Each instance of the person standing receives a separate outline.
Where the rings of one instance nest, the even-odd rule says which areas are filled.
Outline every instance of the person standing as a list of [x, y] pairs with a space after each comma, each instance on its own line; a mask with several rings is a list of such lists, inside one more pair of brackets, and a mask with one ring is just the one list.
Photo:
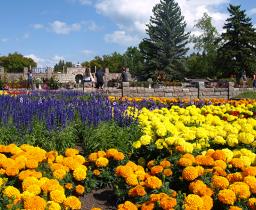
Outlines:
[[253, 88], [256, 88], [256, 72], [254, 72], [253, 77]]
[[122, 69], [121, 78], [122, 82], [128, 82], [128, 76], [126, 68], [123, 67]]
[[27, 74], [28, 78], [28, 89], [34, 90], [33, 89], [33, 77], [32, 72], [30, 69]]
[[99, 89], [103, 89], [104, 79], [104, 73], [102, 69], [98, 69], [95, 74], [97, 82], [96, 80], [96, 88]]

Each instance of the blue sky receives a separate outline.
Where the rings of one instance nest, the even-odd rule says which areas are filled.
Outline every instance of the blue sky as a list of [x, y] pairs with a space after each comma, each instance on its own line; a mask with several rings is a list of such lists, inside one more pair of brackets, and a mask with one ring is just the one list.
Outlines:
[[[53, 66], [60, 58], [75, 63], [89, 60], [98, 55], [110, 54], [116, 51], [122, 53], [126, 50], [128, 46], [136, 46], [145, 35], [145, 25], [148, 21], [153, 7], [160, 0], [1, 0], [0, 7], [0, 56], [15, 52], [16, 51], [26, 56], [31, 57], [38, 63], [38, 66]], [[195, 34], [201, 33], [192, 27], [205, 11], [213, 18], [213, 22], [220, 32], [228, 15], [226, 9], [229, 3], [242, 5], [240, 6], [247, 11], [247, 15], [252, 18], [254, 24], [256, 27], [256, 0], [177, 0], [187, 23], [187, 30]]]

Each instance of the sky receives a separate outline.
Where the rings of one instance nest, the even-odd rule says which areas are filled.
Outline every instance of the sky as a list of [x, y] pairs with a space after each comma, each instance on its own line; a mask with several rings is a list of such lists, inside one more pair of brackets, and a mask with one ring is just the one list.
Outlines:
[[[137, 46], [140, 41], [147, 36], [145, 31], [146, 25], [149, 21], [153, 7], [161, 0], [0, 0], [0, 56], [8, 55], [10, 53], [17, 52], [34, 59], [37, 63], [39, 67], [51, 67], [61, 59], [75, 63], [79, 63], [90, 60], [96, 56], [101, 56], [115, 52], [124, 53], [129, 46]], [[227, 9], [229, 4], [241, 5], [242, 9], [246, 10], [246, 13], [251, 19], [256, 28], [256, 0], [177, 0], [187, 24], [186, 30], [196, 34], [200, 33], [194, 26], [198, 19], [206, 12], [212, 17], [214, 26], [221, 32], [224, 24], [229, 15]]]

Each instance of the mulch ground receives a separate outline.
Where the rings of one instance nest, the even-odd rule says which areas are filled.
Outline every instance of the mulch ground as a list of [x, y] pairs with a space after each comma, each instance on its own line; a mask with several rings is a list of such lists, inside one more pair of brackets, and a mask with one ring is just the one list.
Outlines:
[[80, 199], [82, 203], [82, 210], [91, 210], [91, 208], [95, 207], [100, 208], [103, 210], [112, 210], [116, 209], [116, 198], [114, 193], [112, 189], [104, 188], [106, 189], [95, 190], [90, 193], [87, 194], [82, 197], [80, 197]]

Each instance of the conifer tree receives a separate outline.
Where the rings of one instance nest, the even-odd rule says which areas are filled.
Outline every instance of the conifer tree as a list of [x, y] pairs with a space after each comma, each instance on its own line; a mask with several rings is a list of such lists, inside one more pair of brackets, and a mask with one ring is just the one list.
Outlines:
[[147, 26], [147, 30], [146, 31], [149, 37], [144, 39], [140, 45], [140, 48], [143, 55], [146, 67], [146, 71], [145, 73], [149, 76], [153, 76], [156, 71], [164, 71], [171, 79], [175, 79], [180, 78], [183, 76], [185, 69], [183, 62], [184, 57], [188, 50], [186, 46], [188, 42], [189, 34], [185, 32], [186, 24], [182, 15], [180, 8], [177, 3], [173, 0], [160, 0], [160, 3], [156, 4], [153, 9], [153, 16], [150, 17], [150, 22]]
[[241, 72], [245, 70], [247, 75], [251, 75], [255, 71], [256, 63], [256, 33], [250, 18], [246, 16], [245, 10], [241, 10], [240, 6], [236, 6], [230, 4], [228, 10], [231, 16], [227, 19], [223, 29], [226, 30], [222, 33], [221, 38], [222, 46], [218, 49], [217, 56], [218, 65], [220, 69], [223, 76], [235, 75], [238, 80], [241, 76]]

